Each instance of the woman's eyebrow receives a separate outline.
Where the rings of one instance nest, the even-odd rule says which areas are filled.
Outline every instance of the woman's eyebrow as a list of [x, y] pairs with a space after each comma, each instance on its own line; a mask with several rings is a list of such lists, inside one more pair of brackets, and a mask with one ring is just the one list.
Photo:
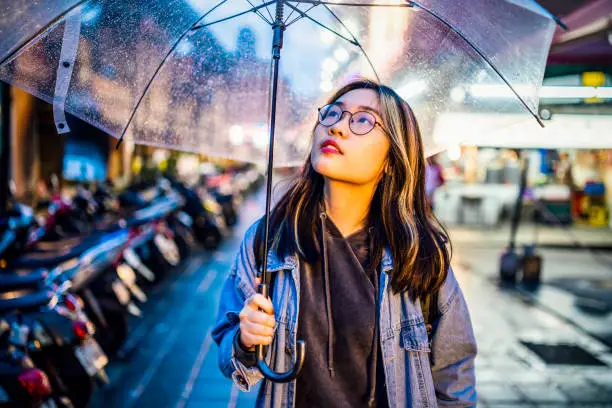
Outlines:
[[[357, 111], [363, 111], [361, 110], [369, 111], [377, 115], [382, 118], [382, 116], [380, 112], [373, 108], [368, 106], [362, 105], [357, 107]], [[332, 103], [333, 105], [337, 105], [341, 107], [343, 109], [345, 109], [346, 105], [341, 101], [337, 101]]]
[[374, 113], [380, 117], [382, 117], [382, 116], [379, 111], [378, 111], [375, 109], [368, 106], [360, 106], [356, 109], [361, 110], [369, 111], [373, 113]]

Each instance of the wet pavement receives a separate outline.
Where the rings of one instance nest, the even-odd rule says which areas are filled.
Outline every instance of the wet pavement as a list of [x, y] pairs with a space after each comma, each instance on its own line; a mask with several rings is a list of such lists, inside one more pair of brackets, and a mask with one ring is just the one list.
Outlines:
[[[588, 281], [605, 282], [612, 278], [612, 270], [607, 266], [612, 260], [612, 254], [599, 254], [595, 257], [587, 251], [542, 249], [538, 251], [543, 258], [542, 283], [536, 289], [520, 286], [502, 287], [498, 284], [499, 255], [508, 237], [498, 231], [483, 230], [461, 231], [455, 235], [450, 229], [454, 247], [453, 265], [469, 305], [479, 346], [479, 353], [476, 366], [480, 406], [563, 407], [569, 406], [612, 407], [612, 315], [606, 312], [586, 313], [577, 306], [576, 289], [586, 285], [575, 283]], [[592, 297], [592, 293], [586, 289], [580, 293]], [[606, 289], [603, 283], [599, 293]], [[560, 282], [564, 283], [565, 289], [560, 288]]]
[[[480, 407], [612, 407], [612, 355], [608, 346], [563, 315], [556, 312], [557, 304], [547, 304], [498, 287], [495, 280], [496, 258], [500, 248], [474, 248], [458, 239], [454, 256], [454, 268], [469, 304], [480, 351], [476, 363]], [[95, 408], [110, 407], [172, 407], [253, 407], [256, 392], [242, 393], [232, 386], [231, 381], [224, 378], [217, 367], [217, 348], [209, 334], [215, 319], [223, 279], [229, 270], [243, 234], [248, 226], [263, 213], [263, 191], [245, 201], [240, 212], [240, 221], [232, 236], [214, 253], [197, 253], [189, 260], [165, 283], [150, 294], [150, 300], [143, 308], [143, 318], [132, 321], [132, 333], [121, 359], [115, 359], [108, 367], [111, 384], [97, 393], [91, 406]], [[585, 365], [597, 361], [604, 365]], [[602, 324], [603, 320], [599, 320], [592, 325]]]
[[113, 360], [108, 368], [111, 384], [95, 394], [91, 408], [113, 407], [136, 408], [169, 407], [175, 408], [192, 407], [229, 407], [252, 406], [256, 393], [240, 393], [232, 387], [232, 383], [223, 377], [217, 366], [217, 348], [209, 334], [216, 317], [217, 307], [224, 278], [230, 269], [233, 259], [246, 228], [260, 216], [262, 207], [259, 197], [247, 199], [240, 211], [240, 223], [234, 229], [233, 236], [226, 240], [215, 253], [198, 252], [175, 272], [173, 277], [152, 292], [149, 300], [143, 307], [143, 318], [133, 320], [131, 334], [124, 348], [121, 358]]

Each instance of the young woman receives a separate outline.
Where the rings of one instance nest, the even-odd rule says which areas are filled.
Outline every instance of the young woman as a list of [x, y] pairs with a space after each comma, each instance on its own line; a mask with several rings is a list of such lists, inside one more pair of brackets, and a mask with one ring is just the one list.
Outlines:
[[466, 407], [476, 405], [474, 365], [476, 346], [466, 302], [450, 267], [450, 251], [447, 235], [437, 222], [427, 202], [424, 178], [425, 160], [419, 128], [411, 108], [390, 88], [371, 81], [361, 80], [342, 87], [319, 112], [318, 121], [313, 131], [312, 148], [301, 175], [272, 210], [268, 266], [273, 282], [272, 297], [268, 299], [256, 293], [262, 253], [263, 222], [257, 222], [248, 230], [223, 290], [218, 319], [212, 336], [219, 346], [220, 369], [243, 390], [248, 391], [263, 378], [255, 364], [254, 347], [259, 344], [268, 346], [268, 363], [276, 372], [284, 372], [293, 365], [293, 355], [298, 338], [306, 341], [307, 350], [304, 368], [298, 379], [285, 385], [264, 381], [257, 398], [257, 407], [430, 407], [443, 406]]

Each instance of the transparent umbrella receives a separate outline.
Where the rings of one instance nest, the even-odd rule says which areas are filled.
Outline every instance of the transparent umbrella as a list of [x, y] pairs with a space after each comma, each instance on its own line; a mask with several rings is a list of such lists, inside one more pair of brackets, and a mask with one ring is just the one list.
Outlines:
[[[532, 0], [341, 0], [335, 1], [293, 0], [0, 0], [0, 79], [53, 104], [56, 129], [61, 133], [69, 131], [64, 112], [71, 113], [121, 140], [201, 153], [268, 165], [268, 177], [264, 244], [267, 240], [272, 167], [302, 164], [309, 146], [311, 128], [316, 119], [316, 109], [333, 89], [357, 77], [373, 77], [393, 87], [412, 106], [420, 125], [428, 155], [441, 150], [446, 136], [459, 127], [474, 133], [489, 132], [530, 117], [538, 121], [538, 94], [555, 25], [554, 17]], [[258, 348], [259, 366], [265, 376], [277, 382], [294, 379], [304, 358], [303, 342], [297, 352], [297, 365], [284, 374], [274, 373], [263, 360], [263, 348]], [[264, 257], [263, 282], [268, 282]]]

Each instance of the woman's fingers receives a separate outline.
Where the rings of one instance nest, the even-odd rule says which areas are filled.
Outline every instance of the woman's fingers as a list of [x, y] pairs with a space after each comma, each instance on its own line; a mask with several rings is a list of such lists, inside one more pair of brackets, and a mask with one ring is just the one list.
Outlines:
[[273, 316], [274, 312], [272, 302], [267, 298], [260, 294], [255, 294], [250, 297], [246, 300], [246, 305], [253, 310], [258, 310], [260, 309]]
[[240, 321], [243, 323], [249, 322], [273, 328], [275, 327], [276, 323], [275, 319], [273, 315], [269, 315], [259, 310], [253, 310], [246, 307], [239, 315]]
[[245, 321], [269, 327], [274, 328], [276, 324], [275, 318], [272, 316], [264, 313], [260, 311], [252, 311], [245, 316]]
[[250, 348], [256, 345], [271, 345], [273, 337], [269, 336], [265, 336], [255, 335], [248, 333], [241, 333], [241, 340], [244, 346]]
[[274, 316], [274, 311], [272, 303], [269, 299], [260, 294], [255, 294], [246, 300], [243, 308], [239, 315], [240, 319], [240, 339], [243, 345], [249, 348], [249, 349], [256, 345], [268, 345], [272, 343], [276, 322]]
[[247, 322], [241, 327], [241, 331], [243, 330], [248, 333], [254, 335], [270, 337], [274, 336], [274, 328], [251, 322]]

